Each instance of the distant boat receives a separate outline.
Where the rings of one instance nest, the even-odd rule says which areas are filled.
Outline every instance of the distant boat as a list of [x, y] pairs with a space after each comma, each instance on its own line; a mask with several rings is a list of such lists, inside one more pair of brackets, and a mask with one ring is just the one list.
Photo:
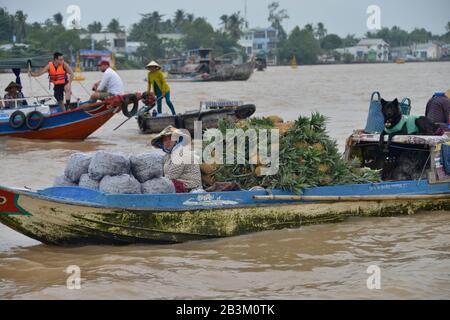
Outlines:
[[200, 82], [223, 81], [245, 81], [249, 79], [253, 73], [255, 65], [254, 60], [246, 63], [237, 63], [230, 57], [237, 54], [233, 53], [225, 55], [220, 58], [212, 58], [212, 49], [202, 48], [187, 51], [183, 57], [168, 60], [167, 67], [168, 75], [166, 80], [173, 82]]

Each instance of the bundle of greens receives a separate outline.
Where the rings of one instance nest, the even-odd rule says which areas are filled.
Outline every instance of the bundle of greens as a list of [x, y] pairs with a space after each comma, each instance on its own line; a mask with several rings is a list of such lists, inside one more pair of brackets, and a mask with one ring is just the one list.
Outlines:
[[[243, 188], [248, 189], [257, 186], [273, 189], [282, 189], [301, 193], [302, 188], [343, 184], [381, 182], [380, 172], [360, 167], [360, 163], [354, 162], [350, 163], [344, 160], [338, 150], [336, 142], [327, 135], [326, 128], [326, 118], [318, 113], [314, 113], [309, 117], [299, 117], [298, 121], [285, 123], [279, 117], [273, 116], [265, 118], [255, 118], [234, 122], [224, 120], [220, 122], [219, 129], [225, 137], [227, 129], [241, 129], [245, 131], [252, 128], [258, 131], [262, 129], [279, 129], [280, 134], [279, 145], [279, 169], [276, 175], [261, 175], [264, 166], [258, 159], [257, 164], [250, 164], [248, 152], [245, 164], [225, 165], [203, 165], [204, 183], [208, 185], [215, 182], [234, 181], [239, 182]], [[226, 150], [224, 146], [224, 159]]]

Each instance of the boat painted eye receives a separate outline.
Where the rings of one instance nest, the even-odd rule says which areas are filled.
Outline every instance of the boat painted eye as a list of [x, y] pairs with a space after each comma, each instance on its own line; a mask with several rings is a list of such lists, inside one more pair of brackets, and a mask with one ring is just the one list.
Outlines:
[[3, 205], [7, 203], [7, 199], [5, 197], [1, 196], [0, 197], [0, 205]]

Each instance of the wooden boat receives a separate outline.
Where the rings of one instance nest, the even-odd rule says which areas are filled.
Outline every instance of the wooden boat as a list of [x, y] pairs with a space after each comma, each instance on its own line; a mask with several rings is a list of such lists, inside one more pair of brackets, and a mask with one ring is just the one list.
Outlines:
[[168, 60], [167, 66], [168, 72], [167, 80], [173, 82], [200, 82], [223, 81], [245, 81], [250, 78], [254, 71], [255, 65], [255, 61], [250, 61], [246, 63], [241, 63], [233, 62], [231, 56], [236, 55], [236, 53], [232, 53], [225, 55], [220, 58], [213, 58], [212, 49], [204, 48], [194, 49], [184, 53], [185, 58], [180, 58]]
[[218, 128], [219, 120], [227, 118], [233, 121], [237, 121], [241, 119], [245, 119], [251, 116], [255, 113], [256, 109], [255, 105], [244, 105], [237, 103], [228, 105], [223, 104], [219, 107], [213, 107], [204, 106], [199, 109], [185, 112], [185, 113], [174, 116], [153, 116], [149, 113], [142, 113], [138, 115], [138, 124], [142, 133], [151, 134], [155, 134], [160, 132], [169, 125], [182, 129], [187, 129], [193, 136], [195, 121], [202, 121], [202, 129], [213, 128]]
[[279, 190], [269, 190], [192, 194], [148, 195], [111, 195], [76, 187], [60, 187], [36, 191], [22, 190], [0, 187], [0, 222], [22, 234], [47, 244], [56, 245], [120, 244], [148, 243], [153, 244], [166, 244], [242, 235], [254, 232], [294, 228], [309, 224], [326, 223], [341, 221], [350, 216], [378, 216], [409, 215], [421, 210], [450, 210], [450, 183], [429, 184], [425, 181], [402, 181], [360, 185], [350, 185], [312, 188], [305, 190], [302, 196]]
[[[69, 106], [68, 111], [63, 111], [59, 105], [46, 103], [54, 98], [50, 96], [33, 96], [22, 99], [0, 99], [0, 137], [7, 136], [31, 139], [41, 139], [48, 140], [52, 139], [65, 140], [84, 140], [102, 126], [121, 110], [128, 117], [134, 116], [138, 109], [138, 103], [143, 96], [139, 93], [112, 97], [96, 103], [73, 103]], [[48, 64], [48, 59], [41, 57], [5, 59], [0, 60], [0, 69], [12, 69], [16, 77], [16, 83], [20, 84], [20, 73], [22, 69], [40, 68]], [[133, 104], [132, 112], [127, 111], [129, 103]]]
[[167, 80], [171, 82], [202, 82], [225, 81], [246, 81], [250, 78], [253, 73], [255, 64], [252, 62], [239, 65], [228, 65], [218, 66], [214, 72], [208, 73], [199, 73], [177, 74], [168, 74]]
[[71, 110], [66, 111], [62, 111], [58, 105], [46, 105], [42, 103], [37, 103], [32, 105], [10, 109], [0, 108], [0, 136], [7, 136], [31, 139], [41, 139], [48, 140], [52, 139], [67, 140], [84, 140], [102, 126], [116, 114], [121, 111], [123, 100], [125, 96], [117, 96], [95, 103], [88, 103], [79, 105], [75, 103], [71, 104]]

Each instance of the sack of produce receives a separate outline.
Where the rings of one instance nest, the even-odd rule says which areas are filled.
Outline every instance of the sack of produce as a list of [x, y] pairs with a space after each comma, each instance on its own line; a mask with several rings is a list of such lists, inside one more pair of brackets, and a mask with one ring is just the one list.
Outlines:
[[138, 156], [134, 156], [130, 157], [131, 167], [131, 171], [135, 177], [139, 182], [143, 183], [154, 178], [158, 178], [163, 176], [164, 162], [164, 155], [159, 152], [148, 152], [150, 153], [145, 153]]
[[123, 174], [118, 176], [106, 176], [101, 180], [99, 188], [100, 192], [115, 194], [141, 194], [141, 184], [133, 177], [127, 174]]
[[83, 174], [87, 174], [92, 157], [92, 155], [83, 153], [76, 153], [71, 155], [67, 163], [64, 174], [68, 178], [74, 183], [78, 183], [80, 179]]
[[89, 177], [94, 180], [99, 181], [106, 176], [117, 176], [130, 173], [130, 162], [128, 158], [123, 155], [115, 153], [100, 151], [95, 154], [92, 158], [91, 162], [88, 169]]
[[148, 181], [142, 184], [142, 193], [145, 194], [171, 194], [176, 193], [175, 187], [172, 181], [165, 177], [159, 177], [161, 178], [156, 178]]
[[83, 174], [80, 179], [79, 183], [79, 187], [83, 187], [83, 188], [95, 190], [99, 190], [100, 182], [95, 180], [91, 179], [88, 174]]
[[55, 177], [54, 183], [54, 187], [64, 187], [73, 186], [77, 186], [77, 184], [73, 182], [68, 178], [64, 175], [63, 175], [56, 178]]

